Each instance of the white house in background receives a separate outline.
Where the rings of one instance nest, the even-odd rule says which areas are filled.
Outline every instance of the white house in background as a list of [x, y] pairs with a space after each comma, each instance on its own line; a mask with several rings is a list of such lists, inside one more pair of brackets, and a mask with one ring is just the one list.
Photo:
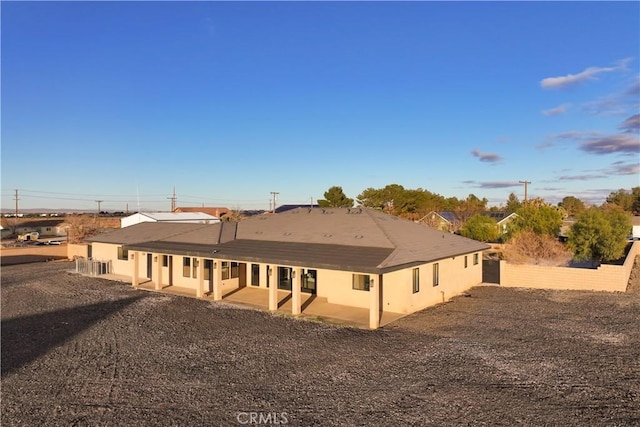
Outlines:
[[637, 215], [632, 217], [632, 231], [631, 238], [634, 240], [640, 240], [640, 216]]
[[121, 228], [123, 228], [144, 222], [180, 223], [205, 224], [212, 224], [220, 222], [219, 218], [212, 215], [200, 212], [146, 212], [142, 213], [138, 213], [125, 217], [121, 219]]
[[12, 230], [11, 230], [0, 225], [0, 233], [1, 239], [4, 239], [10, 237], [12, 234]]

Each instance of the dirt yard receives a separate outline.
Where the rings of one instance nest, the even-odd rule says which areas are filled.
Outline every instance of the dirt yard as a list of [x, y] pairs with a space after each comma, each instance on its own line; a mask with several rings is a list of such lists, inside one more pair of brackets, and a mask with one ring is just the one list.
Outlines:
[[365, 331], [290, 318], [193, 299], [135, 290], [124, 284], [66, 273], [74, 265], [66, 261], [2, 267], [2, 388], [2, 426], [214, 426], [263, 424], [314, 426], [517, 426], [636, 426], [640, 424], [640, 274], [636, 271], [629, 293], [603, 293], [509, 289], [477, 286], [466, 296], [407, 317], [377, 331]]

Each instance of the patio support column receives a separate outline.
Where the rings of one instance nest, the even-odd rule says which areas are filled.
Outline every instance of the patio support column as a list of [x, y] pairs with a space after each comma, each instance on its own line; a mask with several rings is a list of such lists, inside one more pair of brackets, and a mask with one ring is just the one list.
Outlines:
[[218, 301], [222, 300], [222, 261], [218, 260], [214, 262], [215, 274], [215, 278], [213, 286], [214, 301]]
[[131, 253], [131, 259], [133, 263], [132, 282], [132, 286], [136, 288], [139, 284], [139, 268], [138, 263], [139, 253], [135, 251]]
[[295, 269], [295, 267], [292, 271], [293, 278], [292, 289], [292, 315], [297, 315], [301, 314], [301, 269]]
[[376, 329], [380, 326], [379, 315], [380, 291], [376, 282], [376, 276], [370, 277], [369, 291], [370, 293], [370, 306], [369, 329]]
[[155, 284], [155, 290], [161, 290], [162, 288], [162, 255], [157, 253], [153, 255], [153, 259], [156, 263], [156, 277], [154, 282]]
[[205, 263], [203, 258], [197, 258], [198, 268], [198, 278], [197, 297], [200, 298], [203, 296], [204, 280], [204, 265]]
[[277, 311], [278, 307], [277, 288], [276, 277], [273, 273], [273, 267], [270, 267], [268, 274], [270, 275], [269, 288], [269, 311]]

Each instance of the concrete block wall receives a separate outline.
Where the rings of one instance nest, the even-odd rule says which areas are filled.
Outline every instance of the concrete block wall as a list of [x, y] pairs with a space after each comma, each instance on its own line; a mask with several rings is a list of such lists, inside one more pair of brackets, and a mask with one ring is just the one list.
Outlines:
[[636, 256], [640, 255], [640, 242], [634, 242], [623, 265], [602, 265], [595, 269], [541, 266], [535, 265], [521, 265], [511, 264], [505, 261], [500, 261], [500, 285], [507, 287], [521, 287], [543, 289], [574, 290], [604, 291], [611, 292], [625, 292], [627, 287], [630, 275]]

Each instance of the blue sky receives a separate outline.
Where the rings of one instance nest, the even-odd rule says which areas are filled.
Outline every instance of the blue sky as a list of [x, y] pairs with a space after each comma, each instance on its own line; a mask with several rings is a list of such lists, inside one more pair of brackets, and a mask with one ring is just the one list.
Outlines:
[[462, 198], [471, 193], [489, 199], [491, 205], [504, 203], [511, 191], [523, 198], [522, 180], [531, 181], [528, 195], [556, 203], [568, 194], [599, 205], [610, 192], [639, 185], [640, 164], [640, 6], [638, 2], [401, 2], [2, 2], [2, 209], [14, 209], [14, 189], [19, 189], [20, 208], [95, 209], [99, 199], [103, 210], [168, 210], [174, 185], [179, 206], [227, 206], [231, 208], [268, 208], [272, 190], [279, 192], [278, 203], [303, 203], [320, 198], [330, 186], [339, 185], [353, 199], [367, 187], [379, 188], [392, 183]]

